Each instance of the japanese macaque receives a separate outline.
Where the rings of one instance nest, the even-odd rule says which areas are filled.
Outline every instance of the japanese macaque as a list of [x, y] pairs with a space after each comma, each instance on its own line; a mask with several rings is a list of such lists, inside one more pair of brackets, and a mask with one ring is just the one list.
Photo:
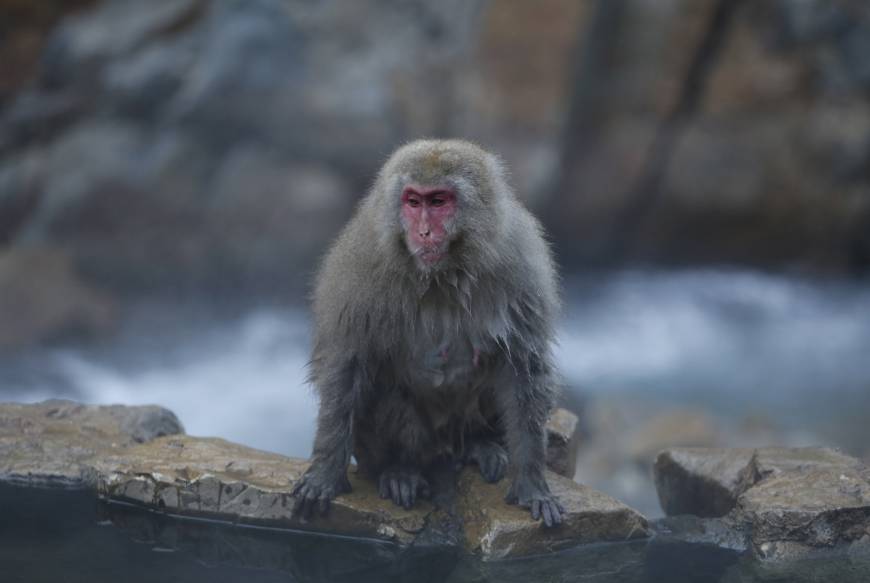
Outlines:
[[360, 472], [376, 481], [380, 495], [406, 508], [431, 493], [426, 469], [445, 459], [476, 464], [486, 482], [497, 482], [507, 474], [511, 481], [505, 501], [529, 508], [533, 518], [550, 526], [560, 524], [564, 510], [545, 483], [545, 425], [554, 397], [556, 384], [551, 347], [559, 301], [554, 265], [539, 224], [517, 199], [508, 184], [505, 168], [498, 158], [473, 144], [456, 140], [422, 140], [400, 147], [385, 164], [371, 189], [325, 259], [317, 279], [313, 305], [315, 327], [310, 376], [321, 398], [311, 465], [294, 489], [294, 515], [309, 516], [314, 507], [326, 514], [332, 499], [350, 489], [346, 470], [353, 454]]

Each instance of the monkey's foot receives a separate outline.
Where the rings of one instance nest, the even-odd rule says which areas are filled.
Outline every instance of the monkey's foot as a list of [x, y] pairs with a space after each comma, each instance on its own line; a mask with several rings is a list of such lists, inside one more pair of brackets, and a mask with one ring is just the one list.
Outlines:
[[565, 510], [561, 503], [551, 494], [543, 478], [536, 479], [521, 475], [515, 479], [504, 500], [510, 504], [515, 504], [530, 509], [533, 520], [543, 519], [545, 526], [550, 527], [560, 525]]
[[431, 494], [429, 483], [417, 468], [408, 466], [392, 466], [381, 473], [379, 479], [379, 496], [384, 499], [391, 499], [394, 503], [407, 509], [411, 508], [415, 502], [418, 494], [423, 498], [428, 498]]
[[466, 456], [466, 460], [476, 463], [484, 480], [490, 483], [494, 483], [500, 481], [504, 476], [508, 467], [508, 455], [505, 449], [495, 441], [481, 440], [472, 444]]
[[291, 514], [293, 518], [301, 517], [305, 519], [309, 519], [315, 506], [319, 508], [321, 515], [327, 515], [332, 500], [339, 494], [352, 491], [345, 472], [338, 475], [332, 475], [328, 472], [321, 471], [315, 466], [311, 466], [293, 488], [291, 494], [295, 499]]

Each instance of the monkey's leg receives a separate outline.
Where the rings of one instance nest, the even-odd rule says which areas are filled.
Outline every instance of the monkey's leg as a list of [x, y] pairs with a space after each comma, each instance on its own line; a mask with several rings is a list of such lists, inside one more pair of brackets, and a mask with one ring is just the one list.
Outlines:
[[320, 395], [320, 404], [311, 464], [294, 488], [291, 493], [295, 500], [291, 516], [308, 518], [316, 506], [323, 516], [327, 513], [331, 502], [337, 495], [352, 490], [346, 474], [352, 451], [354, 416], [364, 389], [364, 376], [353, 360], [336, 373], [324, 375], [318, 384]]
[[406, 391], [396, 390], [378, 400], [375, 418], [379, 421], [375, 431], [381, 441], [381, 446], [386, 454], [386, 463], [381, 465], [377, 480], [379, 493], [382, 498], [391, 500], [397, 505], [408, 508], [413, 506], [418, 497], [427, 498], [431, 496], [430, 485], [423, 472], [431, 463], [437, 447], [431, 422], [426, 411], [426, 405], [418, 401], [416, 397]]
[[419, 468], [412, 465], [405, 466], [401, 465], [394, 465], [380, 473], [378, 484], [380, 498], [391, 499], [395, 504], [408, 509], [414, 505], [418, 495], [423, 498], [428, 498], [432, 495], [429, 484]]
[[508, 455], [506, 450], [499, 443], [494, 440], [484, 439], [480, 439], [473, 442], [466, 453], [465, 460], [477, 464], [481, 474], [486, 481], [490, 483], [495, 483], [501, 480], [504, 476], [508, 468]]
[[501, 391], [497, 391], [497, 398], [502, 408], [502, 420], [512, 463], [512, 483], [505, 499], [509, 504], [516, 504], [530, 509], [533, 520], [542, 519], [547, 527], [561, 524], [564, 509], [560, 502], [551, 494], [544, 476], [546, 455], [545, 424], [553, 399], [552, 383], [546, 371], [547, 365], [533, 357], [529, 363], [519, 363], [506, 373], [509, 378]]

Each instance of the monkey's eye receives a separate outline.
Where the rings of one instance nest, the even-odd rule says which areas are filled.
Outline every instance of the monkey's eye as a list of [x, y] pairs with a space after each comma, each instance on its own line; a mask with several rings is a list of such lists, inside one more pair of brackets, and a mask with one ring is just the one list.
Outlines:
[[408, 198], [406, 201], [407, 204], [412, 207], [417, 207], [420, 205], [420, 201], [418, 199], [414, 198]]
[[434, 207], [439, 207], [443, 206], [446, 202], [447, 201], [443, 198], [435, 198], [431, 199], [430, 205]]

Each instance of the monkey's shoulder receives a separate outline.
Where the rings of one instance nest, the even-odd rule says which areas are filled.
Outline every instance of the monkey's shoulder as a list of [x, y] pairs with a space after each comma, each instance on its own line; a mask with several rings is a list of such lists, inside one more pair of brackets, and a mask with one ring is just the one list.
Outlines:
[[558, 311], [560, 304], [559, 283], [555, 261], [543, 228], [537, 218], [523, 206], [518, 204], [518, 208], [512, 215], [514, 219], [508, 230], [509, 234], [507, 244], [510, 250], [505, 256], [505, 265], [498, 273], [505, 280], [503, 284], [517, 298], [531, 298], [532, 303], [539, 304], [549, 310]]

